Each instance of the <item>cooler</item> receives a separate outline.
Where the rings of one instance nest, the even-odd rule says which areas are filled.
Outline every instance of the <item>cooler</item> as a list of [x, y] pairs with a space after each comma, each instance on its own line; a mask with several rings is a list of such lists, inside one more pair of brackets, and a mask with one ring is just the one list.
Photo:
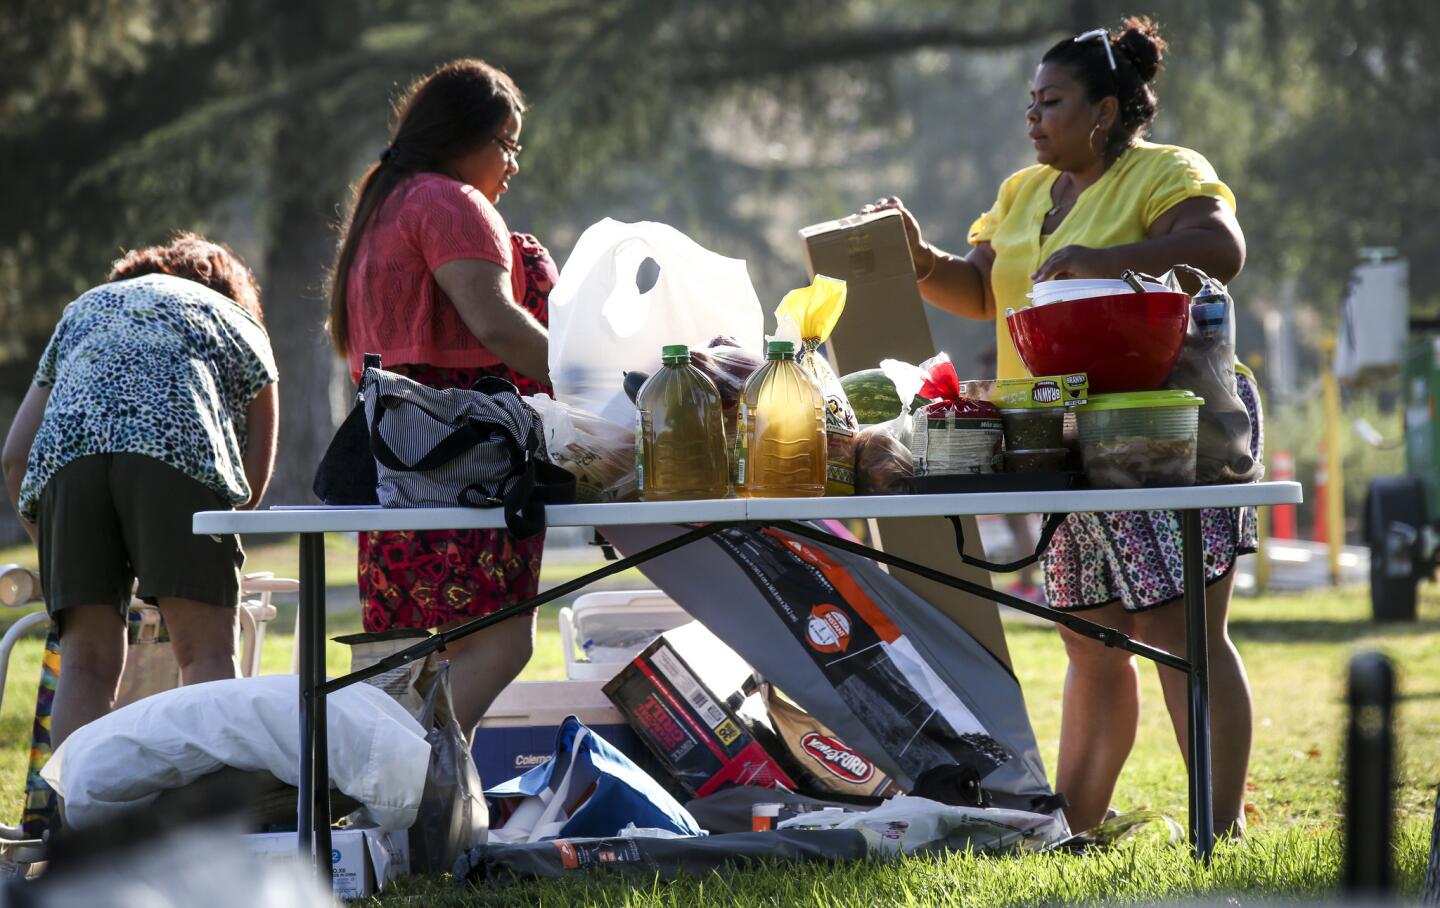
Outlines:
[[670, 788], [670, 779], [604, 693], [602, 681], [567, 680], [554, 681], [514, 682], [502, 691], [480, 722], [475, 732], [472, 754], [484, 785], [492, 786], [520, 775], [552, 756], [559, 726], [567, 716], [574, 715], [603, 739], [614, 746], [663, 785]]

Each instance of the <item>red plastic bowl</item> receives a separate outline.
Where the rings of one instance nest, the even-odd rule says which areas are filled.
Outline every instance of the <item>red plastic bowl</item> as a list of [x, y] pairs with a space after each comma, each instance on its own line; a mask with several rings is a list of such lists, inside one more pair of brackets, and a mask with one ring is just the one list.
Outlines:
[[1100, 296], [1021, 309], [1006, 317], [1018, 353], [1031, 374], [1038, 376], [1083, 372], [1088, 373], [1091, 394], [1154, 390], [1167, 379], [1181, 352], [1189, 314], [1189, 296], [1179, 292], [1151, 292], [1122, 295]]

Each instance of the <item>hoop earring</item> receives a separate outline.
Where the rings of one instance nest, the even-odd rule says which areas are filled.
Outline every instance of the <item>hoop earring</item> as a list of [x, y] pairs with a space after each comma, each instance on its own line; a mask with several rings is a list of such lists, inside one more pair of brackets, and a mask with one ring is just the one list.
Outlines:
[[1090, 134], [1088, 144], [1092, 151], [1099, 156], [1104, 157], [1105, 149], [1105, 143], [1102, 141], [1100, 149], [1095, 152], [1095, 143], [1094, 141], [1096, 134], [1100, 129], [1100, 125], [1098, 121]]

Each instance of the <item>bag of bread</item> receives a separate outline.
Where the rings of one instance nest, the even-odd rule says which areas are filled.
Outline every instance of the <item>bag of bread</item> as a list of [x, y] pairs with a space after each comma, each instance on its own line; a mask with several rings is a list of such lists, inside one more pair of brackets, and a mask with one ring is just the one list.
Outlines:
[[634, 500], [638, 495], [638, 489], [634, 450], [634, 432], [582, 409], [557, 401], [542, 393], [522, 399], [540, 415], [544, 433], [548, 460], [576, 476], [576, 502], [591, 503]]
[[789, 291], [776, 310], [777, 330], [773, 340], [790, 341], [795, 344], [797, 362], [814, 377], [825, 398], [825, 421], [827, 440], [827, 458], [826, 495], [850, 495], [855, 493], [855, 437], [858, 431], [858, 422], [839, 379], [827, 359], [816, 351], [828, 339], [844, 309], [847, 290], [844, 281], [817, 274], [810, 286]]

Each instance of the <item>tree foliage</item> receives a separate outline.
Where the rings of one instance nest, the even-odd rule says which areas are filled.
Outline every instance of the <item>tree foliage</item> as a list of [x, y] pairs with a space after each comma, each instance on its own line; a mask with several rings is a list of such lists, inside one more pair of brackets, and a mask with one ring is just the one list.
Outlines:
[[334, 367], [321, 331], [325, 271], [352, 180], [385, 141], [387, 102], [410, 80], [453, 56], [478, 55], [507, 67], [530, 97], [522, 178], [506, 204], [512, 224], [541, 234], [560, 259], [580, 228], [603, 215], [667, 220], [707, 242], [748, 258], [765, 297], [796, 281], [796, 227], [848, 211], [881, 192], [908, 191], [935, 234], [954, 248], [1003, 175], [1026, 163], [1021, 116], [1028, 74], [1047, 43], [1138, 10], [1159, 17], [1173, 43], [1156, 136], [1203, 150], [1237, 191], [1252, 253], [1244, 280], [1248, 296], [1260, 300], [1292, 276], [1315, 307], [1336, 306], [1357, 245], [1390, 244], [1411, 255], [1416, 295], [1434, 301], [1439, 164], [1435, 161], [1437, 6], [1424, 0], [1155, 0], [1144, 10], [1093, 0], [1003, 2], [758, 0], [528, 0], [524, 4], [354, 0], [345, 4], [171, 0], [77, 0], [62, 4], [29, 3], [0, 38], [12, 78], [0, 84], [0, 160], [7, 161], [0, 234], [0, 399], [18, 396], [61, 305], [101, 278], [116, 252], [188, 226], [228, 239], [260, 272], [284, 376], [282, 497], [296, 499], [331, 425]]

